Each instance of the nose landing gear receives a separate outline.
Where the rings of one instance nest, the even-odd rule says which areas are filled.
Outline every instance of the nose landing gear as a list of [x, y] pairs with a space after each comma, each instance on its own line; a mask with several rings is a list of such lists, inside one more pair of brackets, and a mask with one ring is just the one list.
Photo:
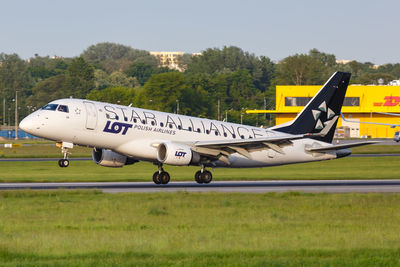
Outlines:
[[68, 155], [70, 154], [68, 151], [69, 148], [73, 148], [73, 143], [63, 142], [57, 142], [56, 145], [61, 148], [61, 151], [63, 155], [63, 159], [60, 159], [58, 162], [59, 167], [67, 167], [69, 166], [69, 162]]
[[58, 162], [59, 167], [68, 167], [69, 165], [69, 160], [67, 159], [60, 159]]

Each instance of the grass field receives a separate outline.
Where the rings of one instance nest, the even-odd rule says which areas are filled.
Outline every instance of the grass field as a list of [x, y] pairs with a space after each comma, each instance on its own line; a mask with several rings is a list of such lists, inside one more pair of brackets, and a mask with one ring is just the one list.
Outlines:
[[[298, 164], [264, 168], [244, 169], [214, 169], [213, 174], [215, 181], [230, 180], [305, 179], [395, 179], [399, 178], [397, 168], [400, 157], [379, 157], [345, 158], [327, 161]], [[68, 182], [77, 181], [152, 181], [152, 175], [158, 168], [150, 163], [142, 162], [120, 168], [110, 168], [99, 166], [91, 161], [71, 161], [69, 168], [60, 168], [56, 161], [36, 162], [0, 162], [0, 182], [59, 182], [64, 181]], [[172, 181], [194, 180], [193, 175], [200, 167], [183, 167], [165, 166], [165, 169], [170, 173]]]
[[94, 191], [2, 191], [0, 195], [0, 264], [8, 266], [19, 265], [37, 266], [42, 265], [95, 266], [101, 265], [180, 266], [263, 266], [267, 265], [282, 266], [315, 265], [358, 266], [362, 265], [391, 266], [400, 265], [400, 194], [305, 194], [295, 193], [241, 194], [205, 193], [105, 194]]
[[[30, 144], [25, 144], [20, 147], [6, 148], [0, 145], [0, 158], [57, 158], [57, 157], [61, 158], [62, 154], [60, 148], [56, 147], [55, 143]], [[70, 150], [71, 154], [70, 157], [74, 158], [75, 157], [91, 157], [92, 149], [86, 147], [74, 146], [74, 148]]]

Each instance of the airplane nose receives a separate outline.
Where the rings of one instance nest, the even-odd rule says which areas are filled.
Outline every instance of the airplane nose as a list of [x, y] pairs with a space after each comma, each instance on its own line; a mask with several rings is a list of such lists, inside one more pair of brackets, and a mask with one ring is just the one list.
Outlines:
[[32, 133], [32, 132], [35, 128], [35, 124], [34, 120], [30, 117], [28, 116], [21, 121], [19, 125], [19, 128], [28, 133]]

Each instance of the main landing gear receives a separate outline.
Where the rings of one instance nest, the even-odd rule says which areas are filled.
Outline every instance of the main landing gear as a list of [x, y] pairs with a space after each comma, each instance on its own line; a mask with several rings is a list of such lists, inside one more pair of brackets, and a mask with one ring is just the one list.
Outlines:
[[170, 176], [168, 172], [164, 171], [163, 167], [162, 169], [162, 164], [159, 164], [158, 166], [159, 170], [154, 173], [153, 176], [153, 182], [156, 184], [168, 184], [170, 180]]
[[200, 170], [195, 173], [195, 181], [200, 184], [207, 184], [211, 182], [212, 180], [212, 173], [209, 171], [205, 170], [204, 165], [202, 165]]
[[[162, 163], [158, 164], [158, 171], [156, 171], [153, 175], [153, 182], [156, 184], [168, 184], [170, 180], [170, 176], [168, 172], [164, 171], [163, 167], [162, 169]], [[205, 170], [205, 169], [204, 165], [202, 165], [200, 170], [195, 173], [195, 181], [200, 184], [207, 184], [211, 182], [212, 180], [212, 173], [209, 171]]]
[[73, 148], [73, 144], [72, 143], [64, 142], [57, 142], [56, 145], [61, 148], [61, 151], [63, 155], [63, 158], [58, 161], [59, 168], [60, 167], [68, 167], [69, 165], [69, 161], [68, 157], [70, 153], [68, 151], [69, 148]]

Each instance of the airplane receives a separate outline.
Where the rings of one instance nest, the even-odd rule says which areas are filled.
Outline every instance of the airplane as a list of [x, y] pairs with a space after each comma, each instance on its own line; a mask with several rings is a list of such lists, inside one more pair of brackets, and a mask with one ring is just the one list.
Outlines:
[[209, 184], [212, 180], [212, 173], [205, 168], [245, 168], [264, 167], [341, 158], [352, 154], [348, 148], [375, 143], [371, 141], [335, 145], [331, 144], [351, 74], [342, 72], [335, 72], [297, 116], [292, 121], [266, 129], [250, 126], [213, 120], [113, 104], [73, 98], [55, 100], [29, 115], [20, 122], [20, 128], [26, 132], [39, 137], [56, 141], [64, 156], [58, 163], [60, 167], [69, 167], [69, 150], [75, 145], [93, 147], [92, 158], [96, 164], [107, 167], [121, 167], [141, 161], [153, 162], [159, 169], [153, 174], [153, 183], [158, 184], [167, 184], [170, 180], [170, 174], [164, 170], [163, 165], [187, 166], [192, 165], [201, 167], [193, 176], [198, 184]]

